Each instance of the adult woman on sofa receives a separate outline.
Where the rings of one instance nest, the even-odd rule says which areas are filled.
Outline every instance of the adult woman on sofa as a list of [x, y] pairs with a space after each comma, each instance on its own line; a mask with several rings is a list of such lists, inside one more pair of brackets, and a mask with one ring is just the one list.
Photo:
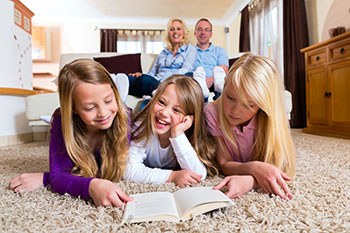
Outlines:
[[180, 74], [184, 75], [188, 72], [192, 72], [197, 58], [197, 52], [194, 46], [189, 44], [188, 35], [188, 31], [184, 21], [178, 18], [171, 18], [168, 23], [167, 28], [167, 34], [166, 38], [167, 45], [158, 56], [151, 69], [147, 74], [135, 73], [129, 75], [129, 94], [140, 97], [147, 95], [151, 96], [153, 91], [157, 88], [160, 82], [174, 74]]

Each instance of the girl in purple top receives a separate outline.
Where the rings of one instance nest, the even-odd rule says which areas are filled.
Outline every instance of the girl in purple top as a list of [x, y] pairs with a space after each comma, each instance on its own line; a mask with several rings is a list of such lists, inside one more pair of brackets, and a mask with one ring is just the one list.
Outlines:
[[244, 176], [233, 176], [227, 177], [217, 185], [216, 190], [227, 185], [229, 190], [227, 195], [234, 197], [241, 195], [254, 187], [261, 187], [268, 193], [278, 195], [283, 198], [291, 198], [291, 193], [285, 181], [291, 179], [294, 175], [295, 151], [291, 137], [281, 95], [283, 89], [280, 76], [274, 63], [268, 58], [247, 53], [234, 63], [226, 77], [222, 96], [215, 101], [205, 106], [205, 113], [209, 132], [214, 136], [217, 146], [217, 161], [224, 175], [246, 175]]
[[79, 59], [64, 66], [60, 72], [58, 80], [58, 87], [61, 108], [56, 110], [53, 115], [50, 133], [50, 145], [49, 149], [50, 165], [50, 173], [23, 174], [11, 180], [10, 186], [15, 192], [36, 190], [44, 180], [44, 185], [50, 184], [53, 190], [61, 194], [68, 193], [73, 196], [80, 196], [87, 199], [91, 197], [96, 205], [121, 207], [124, 202], [133, 200], [114, 183], [123, 177], [127, 160], [129, 140], [129, 119], [127, 110], [120, 97], [116, 86], [109, 74], [101, 64], [88, 59]]

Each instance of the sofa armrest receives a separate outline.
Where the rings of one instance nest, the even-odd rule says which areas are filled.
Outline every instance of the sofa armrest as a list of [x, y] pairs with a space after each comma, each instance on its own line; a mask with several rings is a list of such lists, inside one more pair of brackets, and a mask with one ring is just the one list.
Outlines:
[[287, 119], [289, 120], [291, 119], [292, 103], [292, 96], [290, 92], [286, 90], [284, 90], [282, 94], [283, 102], [284, 107], [287, 115]]
[[[26, 117], [29, 121], [30, 126], [31, 125], [45, 125], [44, 120], [43, 122], [41, 118], [40, 120], [40, 116], [51, 116], [55, 110], [57, 108], [60, 106], [59, 101], [59, 97], [57, 92], [53, 92], [55, 93], [36, 94], [36, 95], [27, 96], [25, 101], [26, 107]], [[37, 123], [33, 124], [31, 124], [35, 122]]]

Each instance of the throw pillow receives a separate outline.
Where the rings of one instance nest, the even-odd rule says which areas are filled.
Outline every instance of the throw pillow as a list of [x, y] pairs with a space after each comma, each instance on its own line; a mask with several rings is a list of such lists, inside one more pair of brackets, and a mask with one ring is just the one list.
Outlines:
[[131, 73], [140, 72], [142, 73], [141, 62], [141, 55], [142, 54], [139, 53], [135, 54], [129, 54], [116, 56], [108, 57], [101, 57], [93, 58], [94, 60], [98, 62], [106, 68], [109, 73], [123, 73], [127, 74]]
[[239, 57], [235, 58], [233, 58], [229, 59], [229, 68], [237, 61]]

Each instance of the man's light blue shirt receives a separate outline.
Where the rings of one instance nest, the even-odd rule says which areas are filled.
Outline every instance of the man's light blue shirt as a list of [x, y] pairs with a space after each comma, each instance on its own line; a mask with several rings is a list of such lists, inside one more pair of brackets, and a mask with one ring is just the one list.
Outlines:
[[197, 67], [201, 66], [203, 67], [206, 73], [206, 77], [212, 77], [213, 75], [213, 68], [216, 66], [220, 65], [224, 65], [228, 66], [229, 65], [228, 58], [226, 51], [221, 47], [217, 46], [214, 46], [211, 42], [209, 48], [203, 51], [197, 46], [195, 46], [197, 50], [197, 59], [194, 71]]
[[155, 78], [161, 82], [165, 79], [169, 77], [174, 74], [184, 74], [188, 72], [192, 72], [197, 59], [197, 51], [195, 47], [191, 45], [182, 45], [178, 50], [175, 57], [174, 57], [173, 53], [166, 48], [161, 51], [148, 74], [149, 75]]

